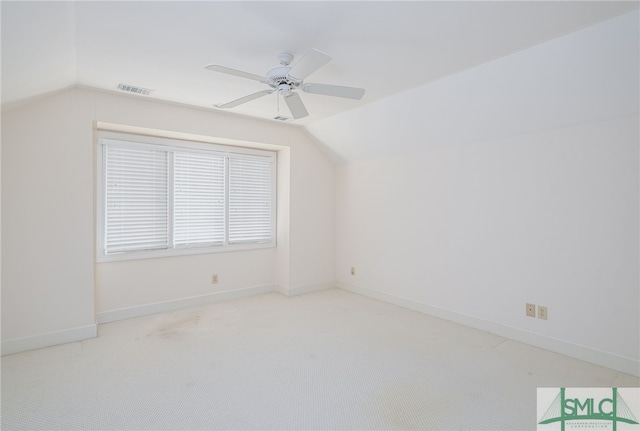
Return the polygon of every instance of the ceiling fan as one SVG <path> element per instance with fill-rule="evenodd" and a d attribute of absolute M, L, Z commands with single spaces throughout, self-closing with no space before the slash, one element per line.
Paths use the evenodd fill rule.
<path fill-rule="evenodd" d="M 293 91 L 300 89 L 304 92 L 315 94 L 360 100 L 363 96 L 366 89 L 325 84 L 303 82 L 306 78 L 331 60 L 330 56 L 316 49 L 311 49 L 291 67 L 289 65 L 293 59 L 293 55 L 289 53 L 282 53 L 277 56 L 281 66 L 270 70 L 263 76 L 241 71 L 218 65 L 213 64 L 205 66 L 206 69 L 253 80 L 267 84 L 270 88 L 240 98 L 223 104 L 214 105 L 224 109 L 232 108 L 275 92 L 282 96 L 294 119 L 298 119 L 308 116 L 308 112 L 298 93 Z"/>

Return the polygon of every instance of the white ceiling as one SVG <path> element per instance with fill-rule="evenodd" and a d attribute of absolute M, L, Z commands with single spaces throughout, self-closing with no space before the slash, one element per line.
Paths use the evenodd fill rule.
<path fill-rule="evenodd" d="M 640 114 L 640 15 L 637 10 L 578 31 L 421 86 L 305 126 L 306 131 L 335 156 L 335 160 L 351 161 L 438 149 L 446 149 L 505 138 L 634 116 Z"/>
<path fill-rule="evenodd" d="M 2 2 L 2 105 L 7 106 L 73 85 L 82 85 L 113 91 L 122 83 L 153 89 L 152 98 L 208 108 L 266 88 L 264 84 L 205 70 L 203 66 L 213 63 L 261 75 L 278 64 L 276 54 L 289 51 L 298 58 L 310 48 L 320 49 L 334 57 L 331 62 L 309 77 L 306 81 L 367 88 L 362 101 L 356 101 L 302 93 L 302 97 L 311 116 L 292 123 L 306 125 L 525 49 L 638 8 L 638 2 L 426 2 L 177 2 Z M 274 95 L 235 108 L 231 111 L 262 118 L 273 118 L 276 114 L 276 99 Z"/>

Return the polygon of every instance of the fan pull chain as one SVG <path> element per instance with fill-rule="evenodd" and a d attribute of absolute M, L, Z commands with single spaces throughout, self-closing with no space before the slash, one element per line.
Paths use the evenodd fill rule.
<path fill-rule="evenodd" d="M 277 111 L 278 117 L 280 114 L 280 102 L 279 91 L 276 92 L 277 104 Z"/>

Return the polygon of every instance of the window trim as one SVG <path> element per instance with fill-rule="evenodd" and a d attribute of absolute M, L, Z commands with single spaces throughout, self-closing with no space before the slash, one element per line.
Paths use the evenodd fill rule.
<path fill-rule="evenodd" d="M 98 129 L 96 135 L 96 230 L 96 244 L 95 259 L 97 263 L 189 255 L 264 249 L 276 247 L 277 207 L 277 151 L 196 141 L 191 141 L 145 135 L 141 135 Z M 192 247 L 182 247 L 176 248 L 173 244 L 173 222 L 174 216 L 173 185 L 168 193 L 170 208 L 169 215 L 170 219 L 169 236 L 171 247 L 166 249 L 133 251 L 109 254 L 104 254 L 106 196 L 105 191 L 104 140 L 113 141 L 108 145 L 120 145 L 115 142 L 122 142 L 122 146 L 133 147 L 137 146 L 171 151 L 171 147 L 192 152 L 212 152 L 225 156 L 230 156 L 239 154 L 244 155 L 266 156 L 272 159 L 272 170 L 271 181 L 272 185 L 271 206 L 271 241 L 256 243 L 228 243 L 228 216 L 225 221 L 225 239 L 223 245 Z M 228 181 L 225 182 L 225 212 L 228 212 Z M 173 176 L 173 161 L 169 165 L 169 177 Z M 228 164 L 227 158 L 224 165 Z"/>

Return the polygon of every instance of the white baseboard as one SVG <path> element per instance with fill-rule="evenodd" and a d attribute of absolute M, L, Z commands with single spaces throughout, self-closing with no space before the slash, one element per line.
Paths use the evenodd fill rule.
<path fill-rule="evenodd" d="M 331 282 L 327 282 L 304 286 L 292 287 L 286 287 L 278 285 L 275 286 L 275 291 L 276 291 L 286 296 L 296 296 L 323 290 L 337 287 L 336 282 L 332 281 Z"/>
<path fill-rule="evenodd" d="M 55 345 L 79 341 L 97 336 L 97 324 L 91 324 L 84 326 L 58 331 L 10 340 L 2 341 L 1 346 L 2 355 L 6 355 L 31 350 L 47 347 Z"/>
<path fill-rule="evenodd" d="M 276 290 L 276 286 L 269 284 L 233 290 L 225 291 L 185 298 L 117 309 L 96 313 L 97 323 L 100 324 L 138 317 L 185 308 L 199 306 L 211 303 L 244 298 L 261 294 L 272 292 Z"/>
<path fill-rule="evenodd" d="M 383 292 L 338 281 L 336 284 L 338 288 L 366 296 L 423 313 L 488 332 L 510 339 L 548 350 L 581 360 L 640 377 L 640 361 L 591 348 L 555 338 L 481 319 L 461 314 Z"/>

